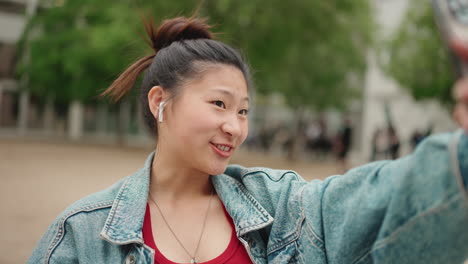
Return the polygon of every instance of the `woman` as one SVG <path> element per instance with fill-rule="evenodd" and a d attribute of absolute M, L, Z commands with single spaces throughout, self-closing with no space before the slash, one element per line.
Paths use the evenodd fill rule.
<path fill-rule="evenodd" d="M 306 182 L 294 172 L 228 165 L 229 159 L 247 136 L 250 80 L 248 68 L 237 51 L 223 43 L 213 40 L 207 24 L 197 19 L 175 18 L 164 22 L 156 32 L 150 24 L 147 29 L 155 54 L 140 59 L 123 73 L 106 92 L 117 100 L 128 92 L 141 72 L 145 71 L 141 91 L 141 100 L 147 125 L 158 140 L 155 152 L 150 155 L 142 169 L 107 189 L 78 201 L 63 212 L 50 227 L 31 256 L 29 263 L 371 263 L 458 263 L 468 256 L 468 202 L 466 188 L 468 177 L 468 137 L 462 133 L 442 135 L 426 140 L 414 155 L 392 162 L 378 162 L 352 170 L 342 177 L 337 176 L 321 181 Z M 457 112 L 457 119 L 466 121 L 466 108 Z"/>

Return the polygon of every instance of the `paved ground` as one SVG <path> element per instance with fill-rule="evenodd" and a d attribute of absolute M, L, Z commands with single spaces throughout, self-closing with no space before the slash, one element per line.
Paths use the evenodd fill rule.
<path fill-rule="evenodd" d="M 73 202 L 82 197 L 107 187 L 119 179 L 132 173 L 141 167 L 151 149 L 131 148 L 121 148 L 105 146 L 71 144 L 67 143 L 42 143 L 34 140 L 0 139 L 0 218 L 2 222 L 0 226 L 0 263 L 5 264 L 24 263 L 27 259 L 38 240 L 52 220 L 66 207 Z M 246 152 L 241 155 L 237 155 L 232 161 L 248 166 L 267 166 L 275 168 L 287 168 L 296 170 L 308 178 L 324 177 L 335 173 L 335 169 L 332 163 L 311 163 L 301 162 L 290 164 L 282 159 Z"/>

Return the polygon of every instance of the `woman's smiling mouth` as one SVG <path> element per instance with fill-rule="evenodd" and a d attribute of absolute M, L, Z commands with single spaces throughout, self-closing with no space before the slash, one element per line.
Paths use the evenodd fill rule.
<path fill-rule="evenodd" d="M 233 149 L 232 145 L 225 144 L 221 144 L 211 143 L 212 148 L 213 148 L 216 153 L 223 157 L 227 157 L 231 156 L 232 153 L 234 148 Z"/>

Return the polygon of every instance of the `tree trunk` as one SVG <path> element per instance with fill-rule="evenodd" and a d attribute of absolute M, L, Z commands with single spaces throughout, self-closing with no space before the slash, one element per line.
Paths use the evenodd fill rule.
<path fill-rule="evenodd" d="M 25 134 L 28 127 L 29 106 L 29 92 L 27 91 L 21 91 L 20 94 L 19 104 L 18 125 L 18 132 L 21 136 Z"/>
<path fill-rule="evenodd" d="M 4 120 L 2 120 L 3 115 L 2 113 L 7 110 L 3 108 L 6 108 L 3 105 L 3 88 L 4 87 L 0 86 L 0 128 L 3 124 Z"/>
<path fill-rule="evenodd" d="M 51 134 L 53 131 L 53 126 L 55 118 L 55 114 L 53 101 L 53 97 L 49 96 L 48 95 L 44 110 L 43 117 L 43 128 L 45 133 L 47 134 Z"/>
<path fill-rule="evenodd" d="M 146 135 L 148 130 L 147 130 L 143 116 L 143 108 L 141 104 L 137 100 L 137 115 L 138 131 L 138 135 L 142 137 Z"/>
<path fill-rule="evenodd" d="M 117 131 L 116 130 L 117 136 L 117 144 L 122 147 L 125 143 L 126 135 L 129 125 L 131 112 L 131 106 L 128 100 L 124 100 L 119 106 L 119 110 L 118 112 L 116 125 Z"/>
<path fill-rule="evenodd" d="M 299 144 L 302 142 L 303 128 L 304 130 L 303 120 L 304 112 L 305 112 L 303 107 L 297 107 L 299 108 L 295 109 L 295 114 L 296 118 L 294 128 L 291 134 L 289 139 L 288 146 L 287 159 L 292 162 L 297 161 L 298 157 L 299 148 Z"/>
<path fill-rule="evenodd" d="M 83 134 L 83 130 L 84 112 L 83 104 L 79 101 L 77 100 L 73 100 L 69 106 L 68 115 L 68 135 L 71 140 L 78 140 L 82 138 Z"/>
<path fill-rule="evenodd" d="M 97 112 L 95 120 L 96 124 L 95 123 L 96 128 L 96 132 L 98 136 L 104 136 L 108 134 L 107 127 L 108 127 L 107 123 L 108 119 L 108 106 L 102 103 L 99 103 L 97 107 Z"/>

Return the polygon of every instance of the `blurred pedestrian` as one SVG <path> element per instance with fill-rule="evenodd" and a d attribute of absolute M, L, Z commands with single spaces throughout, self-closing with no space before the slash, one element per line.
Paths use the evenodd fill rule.
<path fill-rule="evenodd" d="M 392 125 L 388 129 L 388 143 L 389 141 L 388 147 L 388 151 L 389 155 L 392 160 L 396 159 L 399 157 L 400 141 L 395 129 Z"/>
<path fill-rule="evenodd" d="M 374 132 L 372 138 L 371 144 L 372 148 L 371 154 L 370 161 L 382 160 L 388 158 L 388 154 L 389 144 L 387 133 L 383 129 L 379 128 L 376 128 Z"/>
<path fill-rule="evenodd" d="M 337 137 L 337 156 L 340 169 L 343 174 L 345 172 L 349 169 L 348 164 L 348 154 L 350 150 L 352 141 L 352 130 L 351 123 L 349 118 L 345 118 L 342 123 L 342 126 L 339 131 Z"/>
<path fill-rule="evenodd" d="M 429 126 L 425 132 L 422 132 L 418 130 L 415 130 L 411 136 L 410 142 L 413 150 L 417 147 L 417 145 L 427 137 L 429 137 L 432 133 L 432 129 L 433 129 L 432 125 L 430 126 Z"/>

